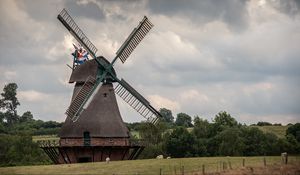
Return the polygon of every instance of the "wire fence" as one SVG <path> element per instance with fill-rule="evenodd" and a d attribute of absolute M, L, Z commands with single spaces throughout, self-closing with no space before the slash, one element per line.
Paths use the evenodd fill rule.
<path fill-rule="evenodd" d="M 151 172 L 141 172 L 137 170 L 133 173 L 110 173 L 116 175 L 153 175 L 196 175 L 215 174 L 219 174 L 231 170 L 235 170 L 241 168 L 262 167 L 266 167 L 272 165 L 276 165 L 280 166 L 288 164 L 296 164 L 300 165 L 300 157 L 293 157 L 288 160 L 281 157 L 260 157 L 259 159 L 256 157 L 250 157 L 240 158 L 228 157 L 223 160 L 211 163 L 207 163 L 199 162 L 199 166 L 195 166 L 195 164 L 191 165 L 184 163 L 176 164 L 170 164 L 166 167 L 167 166 L 158 167 Z M 300 174 L 300 169 L 296 172 Z"/>

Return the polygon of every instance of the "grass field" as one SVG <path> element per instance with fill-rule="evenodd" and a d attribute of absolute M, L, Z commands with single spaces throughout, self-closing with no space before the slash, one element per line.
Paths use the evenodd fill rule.
<path fill-rule="evenodd" d="M 267 132 L 275 134 L 276 136 L 280 138 L 284 138 L 286 134 L 286 131 L 289 126 L 250 126 L 252 127 L 256 127 L 260 129 L 261 130 L 266 133 Z"/>
<path fill-rule="evenodd" d="M 59 140 L 59 137 L 56 135 L 39 135 L 37 136 L 32 136 L 32 139 L 35 143 L 35 141 L 46 140 Z"/>
<path fill-rule="evenodd" d="M 152 159 L 142 160 L 120 161 L 112 161 L 109 163 L 102 162 L 92 163 L 72 164 L 58 165 L 32 166 L 6 167 L 0 168 L 0 174 L 106 174 L 141 174 L 139 175 L 148 174 L 159 174 L 161 170 L 162 174 L 181 174 L 183 168 L 184 169 L 185 174 L 193 172 L 202 172 L 202 165 L 206 166 L 205 167 L 205 172 L 220 172 L 223 168 L 223 162 L 225 162 L 224 166 L 225 165 L 228 169 L 230 164 L 233 169 L 235 169 L 243 166 L 242 165 L 243 157 L 203 157 L 201 158 L 192 158 L 170 159 Z M 263 157 L 245 157 L 245 166 L 249 166 L 254 167 L 263 166 Z M 282 159 L 278 156 L 273 157 L 266 157 L 266 161 L 267 165 L 280 164 Z M 300 165 L 300 157 L 290 156 L 289 161 Z"/>

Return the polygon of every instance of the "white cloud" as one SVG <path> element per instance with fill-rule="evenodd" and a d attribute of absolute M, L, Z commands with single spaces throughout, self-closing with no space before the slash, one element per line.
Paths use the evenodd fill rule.
<path fill-rule="evenodd" d="M 223 109 L 231 113 L 239 120 L 255 123 L 262 118 L 271 121 L 279 121 L 280 116 L 288 116 L 287 121 L 296 121 L 300 113 L 298 105 L 300 101 L 299 86 L 300 63 L 299 59 L 300 27 L 300 20 L 299 15 L 292 16 L 279 10 L 281 3 L 264 0 L 258 1 L 254 0 L 243 3 L 233 1 L 216 5 L 212 2 L 206 3 L 194 1 L 195 7 L 172 4 L 160 3 L 153 1 L 106 1 L 83 0 L 75 2 L 67 1 L 47 1 L 31 4 L 26 1 L 0 1 L 0 13 L 2 17 L 0 28 L 0 64 L 0 86 L 15 81 L 19 87 L 18 96 L 21 102 L 20 111 L 31 110 L 39 119 L 56 119 L 62 121 L 72 93 L 73 84 L 68 84 L 70 70 L 64 65 L 70 63 L 74 39 L 55 17 L 63 7 L 75 7 L 70 9 L 76 22 L 99 50 L 97 55 L 102 55 L 111 60 L 123 42 L 144 15 L 148 16 L 154 27 L 135 50 L 123 66 L 119 61 L 115 67 L 118 76 L 124 77 L 142 94 L 149 97 L 149 101 L 158 109 L 162 107 L 172 109 L 174 114 L 178 112 L 183 112 L 193 115 L 198 115 L 210 118 Z M 134 111 L 130 110 L 127 104 L 119 103 L 125 121 L 137 121 L 142 119 Z M 297 14 L 296 8 L 292 8 L 293 14 Z M 97 13 L 89 13 L 95 9 Z M 170 12 L 170 7 L 175 9 Z"/>
<path fill-rule="evenodd" d="M 6 71 L 5 73 L 4 71 L 4 76 L 6 80 L 10 80 L 14 79 L 17 75 L 17 72 L 15 71 Z"/>
<path fill-rule="evenodd" d="M 176 100 L 172 100 L 161 96 L 159 95 L 148 95 L 149 100 L 154 107 L 158 109 L 159 108 L 167 108 L 171 110 L 176 111 L 180 110 L 180 105 Z"/>
<path fill-rule="evenodd" d="M 33 102 L 42 101 L 50 97 L 50 95 L 48 94 L 42 93 L 34 90 L 31 90 L 27 91 L 19 91 L 17 97 L 21 100 L 25 102 Z"/>
<path fill-rule="evenodd" d="M 197 90 L 191 89 L 192 90 L 188 90 L 181 93 L 180 96 L 183 100 L 194 100 L 207 102 L 209 100 L 207 96 L 208 95 L 202 94 L 200 94 Z"/>
<path fill-rule="evenodd" d="M 271 91 L 271 90 L 275 88 L 273 84 L 268 82 L 261 82 L 263 83 L 258 83 L 242 87 L 244 88 L 242 89 L 245 94 L 250 95 L 257 92 L 261 92 L 262 91 L 263 93 L 267 93 Z"/>

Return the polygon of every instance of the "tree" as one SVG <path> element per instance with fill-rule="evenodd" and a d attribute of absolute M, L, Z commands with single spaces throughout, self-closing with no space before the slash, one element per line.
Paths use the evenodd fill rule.
<path fill-rule="evenodd" d="M 208 140 L 209 139 L 196 138 L 195 145 L 194 143 L 193 148 L 195 151 L 195 156 L 207 156 L 209 155 L 207 150 Z"/>
<path fill-rule="evenodd" d="M 298 154 L 300 151 L 300 145 L 298 141 L 296 139 L 294 135 L 290 134 L 289 133 L 286 137 L 287 141 L 289 144 L 289 152 L 292 153 Z"/>
<path fill-rule="evenodd" d="M 290 134 L 294 136 L 296 140 L 300 143 L 300 123 L 297 123 L 289 127 L 288 128 L 286 131 L 286 135 L 289 135 Z"/>
<path fill-rule="evenodd" d="M 21 105 L 20 104 L 16 96 L 17 94 L 17 89 L 18 87 L 16 83 L 10 83 L 4 86 L 3 93 L 1 93 L 2 98 L 0 100 L 0 107 L 3 111 L 4 109 L 4 118 L 9 126 L 17 122 L 19 118 L 19 117 L 17 114 L 17 106 Z"/>
<path fill-rule="evenodd" d="M 14 135 L 16 136 L 0 134 L 0 166 L 10 166 L 23 165 L 44 164 L 49 164 L 50 162 L 49 158 L 46 155 L 43 151 L 43 150 L 38 147 L 37 143 L 32 142 L 32 138 L 30 136 L 22 135 L 23 136 Z"/>
<path fill-rule="evenodd" d="M 179 113 L 178 115 L 177 113 L 177 117 L 175 123 L 177 126 L 190 127 L 192 127 L 193 126 L 191 121 L 192 121 L 191 117 L 187 114 L 183 113 Z"/>
<path fill-rule="evenodd" d="M 174 118 L 172 114 L 171 110 L 165 108 L 161 108 L 159 111 L 163 118 L 163 121 L 169 123 L 173 123 L 174 122 Z"/>
<path fill-rule="evenodd" d="M 193 132 L 197 138 L 207 138 L 209 137 L 210 129 L 210 125 L 208 121 L 202 119 L 197 116 L 194 119 L 194 127 Z"/>
<path fill-rule="evenodd" d="M 195 139 L 194 135 L 188 132 L 186 128 L 180 127 L 179 127 L 175 129 L 166 140 L 166 148 L 167 154 L 171 155 L 170 156 L 179 158 L 180 157 L 187 157 L 193 155 L 195 152 L 194 147 L 195 143 Z"/>
<path fill-rule="evenodd" d="M 245 147 L 243 155 L 246 156 L 253 156 L 264 155 L 265 153 L 263 149 L 263 145 L 264 139 L 265 139 L 264 134 L 262 131 L 255 127 L 246 127 L 241 130 L 243 139 L 244 139 Z"/>
<path fill-rule="evenodd" d="M 236 126 L 238 125 L 237 121 L 232 117 L 231 116 L 231 115 L 224 111 L 222 111 L 218 113 L 215 117 L 213 121 L 218 125 L 221 126 L 227 126 L 231 127 Z"/>
<path fill-rule="evenodd" d="M 257 126 L 272 126 L 272 124 L 268 122 L 265 122 L 261 121 L 257 123 Z"/>
<path fill-rule="evenodd" d="M 26 122 L 33 121 L 33 116 L 31 112 L 29 111 L 28 111 L 24 113 L 23 114 L 20 118 L 20 122 Z"/>
<path fill-rule="evenodd" d="M 278 138 L 275 134 L 271 133 L 268 133 L 268 132 L 264 134 L 264 139 L 262 143 L 262 147 L 264 154 L 269 156 L 274 155 L 279 155 L 280 153 L 280 148 L 278 146 Z"/>
<path fill-rule="evenodd" d="M 138 130 L 141 138 L 145 140 L 150 144 L 157 144 L 162 141 L 163 132 L 166 130 L 166 127 L 164 123 L 160 122 L 156 125 L 155 125 L 151 123 L 148 122 L 144 123 L 140 123 L 142 124 L 138 126 Z"/>
<path fill-rule="evenodd" d="M 216 140 L 217 140 L 219 144 L 218 149 L 218 154 L 224 156 L 238 156 L 243 155 L 243 151 L 245 147 L 243 140 L 240 136 L 241 134 L 239 129 L 237 128 L 228 128 L 216 135 Z"/>

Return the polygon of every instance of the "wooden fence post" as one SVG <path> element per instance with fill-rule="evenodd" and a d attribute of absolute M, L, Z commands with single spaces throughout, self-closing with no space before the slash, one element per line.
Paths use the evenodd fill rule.
<path fill-rule="evenodd" d="M 177 174 L 176 171 L 176 166 L 174 166 L 174 171 L 175 175 Z"/>
<path fill-rule="evenodd" d="M 224 169 L 224 168 L 221 161 L 219 162 L 220 164 L 220 171 L 223 171 Z"/>
<path fill-rule="evenodd" d="M 229 159 L 228 161 L 228 164 L 230 169 L 232 169 L 231 163 Z"/>
<path fill-rule="evenodd" d="M 202 174 L 204 175 L 205 173 L 205 165 L 203 163 L 202 168 Z"/>
<path fill-rule="evenodd" d="M 288 155 L 285 151 L 284 153 L 281 153 L 282 164 L 287 164 L 288 162 Z"/>
<path fill-rule="evenodd" d="M 244 168 L 245 166 L 245 158 L 243 158 L 242 165 Z"/>
<path fill-rule="evenodd" d="M 266 158 L 265 157 L 263 158 L 264 166 L 266 166 Z"/>
<path fill-rule="evenodd" d="M 162 168 L 160 168 L 159 173 L 161 175 L 162 175 Z"/>
<path fill-rule="evenodd" d="M 184 166 L 182 166 L 182 175 L 184 175 Z"/>
<path fill-rule="evenodd" d="M 223 162 L 223 170 L 226 170 L 227 168 L 226 162 Z"/>

